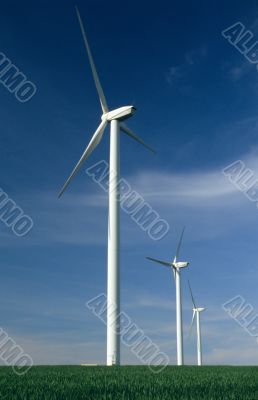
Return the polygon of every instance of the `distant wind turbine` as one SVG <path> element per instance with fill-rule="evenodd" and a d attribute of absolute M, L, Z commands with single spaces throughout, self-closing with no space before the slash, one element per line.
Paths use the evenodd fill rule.
<path fill-rule="evenodd" d="M 134 106 L 126 106 L 110 111 L 107 105 L 107 103 L 95 66 L 82 21 L 78 9 L 76 8 L 77 15 L 86 50 L 89 60 L 95 84 L 98 94 L 102 110 L 101 122 L 91 139 L 78 162 L 59 193 L 59 197 L 63 194 L 69 184 L 81 167 L 84 162 L 90 155 L 100 142 L 107 124 L 110 123 L 110 154 L 109 177 L 109 211 L 108 256 L 108 273 L 107 296 L 108 307 L 107 308 L 107 365 L 116 365 L 120 364 L 120 279 L 119 273 L 120 269 L 120 244 L 119 201 L 119 169 L 120 164 L 119 153 L 120 130 L 154 153 L 156 153 L 151 147 L 144 143 L 142 139 L 133 133 L 123 122 L 125 120 L 132 116 L 136 110 Z"/>
<path fill-rule="evenodd" d="M 184 365 L 183 339 L 182 316 L 181 290 L 180 275 L 181 269 L 187 267 L 189 264 L 189 262 L 179 262 L 178 260 L 184 232 L 185 228 L 183 228 L 178 244 L 175 256 L 173 262 L 166 262 L 153 258 L 147 257 L 147 259 L 158 263 L 165 266 L 170 267 L 173 271 L 176 287 L 176 314 L 177 336 L 177 365 Z"/>
<path fill-rule="evenodd" d="M 200 313 L 206 310 L 203 308 L 197 307 L 195 302 L 190 284 L 190 283 L 188 280 L 189 289 L 192 301 L 193 307 L 193 314 L 190 328 L 189 337 L 191 334 L 193 325 L 195 317 L 196 317 L 197 333 L 197 362 L 198 366 L 201 366 L 202 364 L 202 347 L 201 336 L 200 317 Z"/>

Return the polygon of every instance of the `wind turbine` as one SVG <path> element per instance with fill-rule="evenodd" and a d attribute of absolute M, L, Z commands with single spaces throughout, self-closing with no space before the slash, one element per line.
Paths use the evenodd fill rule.
<path fill-rule="evenodd" d="M 177 336 L 177 365 L 184 365 L 183 342 L 182 316 L 181 290 L 181 285 L 180 281 L 181 277 L 181 269 L 187 267 L 189 264 L 189 262 L 179 262 L 178 260 L 184 232 L 185 228 L 183 228 L 178 244 L 175 256 L 173 262 L 166 262 L 156 259 L 149 257 L 147 259 L 168 267 L 172 269 L 174 276 L 176 288 L 176 314 Z"/>
<path fill-rule="evenodd" d="M 59 197 L 63 194 L 69 184 L 81 167 L 83 163 L 90 155 L 100 142 L 107 124 L 110 123 L 110 154 L 109 177 L 109 216 L 108 239 L 108 267 L 107 300 L 107 365 L 120 365 L 120 274 L 120 234 L 119 211 L 119 202 L 120 198 L 119 187 L 120 164 L 119 151 L 120 131 L 122 131 L 154 153 L 156 152 L 129 129 L 123 122 L 125 120 L 133 115 L 136 109 L 131 105 L 118 108 L 110 111 L 98 76 L 86 35 L 79 11 L 76 6 L 76 11 L 87 54 L 98 94 L 102 110 L 101 122 L 91 139 L 78 162 L 59 193 Z"/>
<path fill-rule="evenodd" d="M 189 280 L 188 282 L 189 288 L 193 306 L 193 314 L 190 328 L 189 337 L 191 334 L 193 325 L 195 317 L 196 315 L 197 335 L 197 362 L 198 366 L 201 366 L 202 364 L 202 349 L 201 336 L 200 317 L 200 313 L 206 310 L 203 308 L 197 307 L 194 299 L 190 284 Z"/>

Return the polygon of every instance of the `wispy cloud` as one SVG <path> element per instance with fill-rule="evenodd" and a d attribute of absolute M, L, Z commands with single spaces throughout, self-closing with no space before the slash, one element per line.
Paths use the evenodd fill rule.
<path fill-rule="evenodd" d="M 233 80 L 231 81 L 238 81 L 245 76 L 250 72 L 256 71 L 253 64 L 252 64 L 246 60 L 244 60 L 240 66 L 231 66 L 228 70 L 229 77 Z"/>
<path fill-rule="evenodd" d="M 171 300 L 148 294 L 143 294 L 145 295 L 140 294 L 142 295 L 136 295 L 133 300 L 129 303 L 125 304 L 126 309 L 143 307 L 146 308 L 154 308 L 167 309 L 171 310 L 175 309 L 175 302 Z M 172 272 L 171 274 L 171 279 L 172 277 Z"/>
<path fill-rule="evenodd" d="M 205 58 L 207 53 L 207 49 L 206 46 L 203 46 L 198 49 L 189 51 L 184 54 L 184 60 L 181 64 L 177 65 L 174 65 L 170 67 L 166 77 L 167 82 L 172 86 L 176 84 L 189 74 L 192 68 L 197 65 Z"/>
<path fill-rule="evenodd" d="M 196 224 L 196 219 L 200 214 L 205 215 L 206 233 L 212 230 L 207 226 L 214 223 L 214 218 L 222 219 L 221 210 L 228 210 L 231 214 L 235 208 L 245 210 L 245 214 L 236 214 L 235 219 L 231 219 L 227 227 L 248 222 L 248 210 L 252 205 L 222 173 L 222 169 L 227 166 L 222 164 L 220 168 L 202 171 L 177 172 L 158 170 L 147 170 L 131 176 L 125 176 L 133 189 L 140 193 L 147 202 L 161 215 L 165 218 L 169 218 L 173 209 L 177 210 L 176 218 L 186 218 Z M 63 201 L 57 200 L 54 193 L 26 193 L 22 202 L 29 210 L 34 222 L 33 234 L 29 235 L 23 239 L 15 239 L 5 231 L 2 237 L 1 246 L 15 245 L 19 246 L 48 245 L 52 244 L 85 245 L 106 245 L 107 212 L 108 204 L 107 194 L 97 187 L 85 195 L 82 191 L 75 194 L 68 194 Z M 258 179 L 258 163 L 257 150 L 253 149 L 251 153 L 244 155 L 242 159 L 248 167 L 257 172 Z M 130 243 L 132 237 L 138 230 L 137 226 L 132 227 L 129 216 L 124 216 L 123 229 L 126 240 Z M 213 229 L 213 235 L 217 229 Z M 231 159 L 229 163 L 235 161 Z M 253 206 L 252 211 L 256 211 Z"/>

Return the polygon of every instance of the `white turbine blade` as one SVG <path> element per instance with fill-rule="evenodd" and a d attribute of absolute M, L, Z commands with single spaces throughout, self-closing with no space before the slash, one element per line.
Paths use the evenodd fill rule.
<path fill-rule="evenodd" d="M 173 271 L 174 281 L 176 281 L 176 269 L 173 265 Z"/>
<path fill-rule="evenodd" d="M 140 137 L 133 133 L 131 129 L 130 129 L 123 123 L 120 124 L 120 129 L 129 136 L 131 137 L 139 143 L 141 144 L 147 149 L 153 153 L 156 154 L 156 151 L 151 147 L 144 142 Z"/>
<path fill-rule="evenodd" d="M 165 266 L 170 267 L 171 267 L 171 263 L 166 262 L 156 259 L 150 257 L 146 257 L 147 259 L 158 263 Z"/>
<path fill-rule="evenodd" d="M 188 279 L 188 284 L 191 297 L 193 306 L 195 309 L 197 308 L 195 302 L 192 291 L 189 280 Z"/>
<path fill-rule="evenodd" d="M 179 258 L 180 250 L 181 246 L 184 233 L 185 227 L 184 227 L 181 234 L 178 244 L 175 257 L 174 259 L 174 263 L 175 261 L 176 263 Z"/>
<path fill-rule="evenodd" d="M 107 113 L 108 112 L 108 108 L 106 100 L 104 94 L 96 69 L 93 59 L 91 51 L 89 45 L 86 35 L 85 31 L 80 15 L 78 8 L 76 6 L 76 11 L 80 26 L 84 42 L 89 60 L 92 71 L 95 84 L 99 97 L 103 113 Z"/>
<path fill-rule="evenodd" d="M 80 159 L 73 170 L 71 174 L 63 186 L 58 196 L 60 198 L 66 189 L 73 177 L 76 175 L 84 161 L 86 160 L 93 151 L 97 145 L 98 145 L 101 140 L 107 123 L 107 119 L 104 119 L 101 123 L 92 137 L 87 147 L 83 153 Z"/>
<path fill-rule="evenodd" d="M 192 320 L 191 323 L 188 336 L 188 339 L 190 339 L 192 332 L 193 325 L 196 313 L 196 312 L 197 311 L 193 310 Z"/>

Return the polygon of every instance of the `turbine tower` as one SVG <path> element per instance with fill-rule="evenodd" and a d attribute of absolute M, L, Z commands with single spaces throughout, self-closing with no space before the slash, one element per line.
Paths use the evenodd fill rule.
<path fill-rule="evenodd" d="M 181 288 L 181 269 L 187 267 L 189 264 L 189 262 L 179 262 L 178 260 L 183 237 L 185 228 L 183 228 L 178 244 L 175 256 L 173 262 L 166 262 L 156 259 L 149 257 L 147 259 L 168 267 L 172 269 L 174 277 L 176 288 L 176 315 L 177 337 L 177 365 L 184 365 L 183 339 L 182 316 Z"/>
<path fill-rule="evenodd" d="M 202 347 L 201 336 L 200 317 L 200 313 L 206 310 L 203 308 L 197 307 L 194 299 L 190 284 L 190 283 L 188 280 L 189 289 L 192 301 L 193 307 L 193 314 L 191 323 L 189 337 L 191 334 L 193 325 L 195 317 L 196 317 L 197 335 L 197 362 L 198 366 L 201 366 L 202 364 Z"/>
<path fill-rule="evenodd" d="M 154 153 L 156 152 L 140 138 L 131 131 L 123 121 L 132 116 L 136 110 L 134 106 L 124 106 L 110 111 L 98 76 L 91 52 L 84 28 L 78 9 L 76 8 L 77 15 L 83 39 L 99 98 L 102 111 L 101 122 L 72 172 L 63 186 L 59 194 L 59 198 L 63 194 L 69 184 L 81 167 L 84 162 L 94 150 L 101 140 L 108 122 L 110 125 L 110 154 L 109 177 L 109 211 L 108 244 L 108 266 L 107 299 L 108 306 L 107 309 L 107 365 L 120 365 L 120 278 L 119 274 L 120 270 L 120 243 L 119 202 L 120 198 L 119 187 L 119 167 L 120 165 L 119 152 L 120 130 L 138 142 Z"/>

